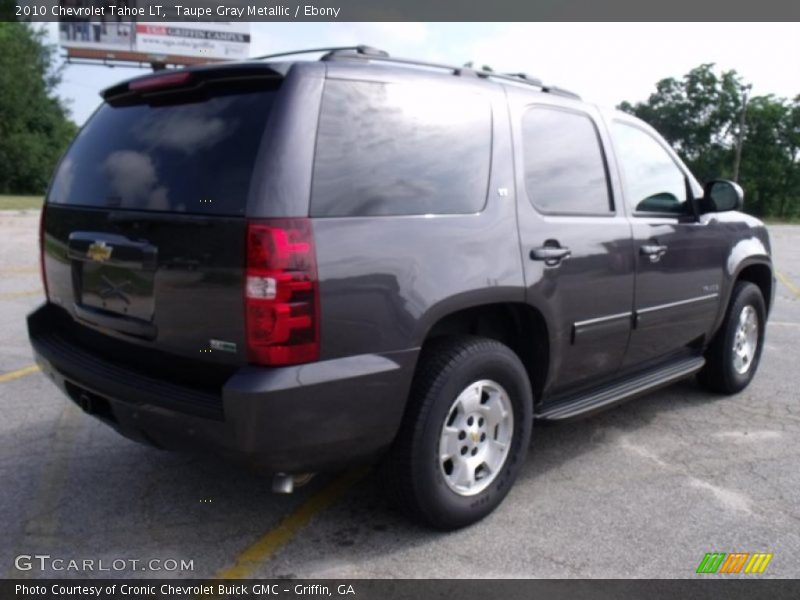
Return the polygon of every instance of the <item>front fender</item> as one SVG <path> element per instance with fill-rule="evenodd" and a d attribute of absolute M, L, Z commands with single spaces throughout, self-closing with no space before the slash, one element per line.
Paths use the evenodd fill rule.
<path fill-rule="evenodd" d="M 716 332 L 722 324 L 728 307 L 735 284 L 741 277 L 744 270 L 752 266 L 761 265 L 769 269 L 772 280 L 769 297 L 764 298 L 769 313 L 773 302 L 775 285 L 774 280 L 774 272 L 770 253 L 769 240 L 764 229 L 763 239 L 758 236 L 756 231 L 746 238 L 741 239 L 732 245 L 727 257 L 724 274 L 724 282 L 721 294 L 720 308 L 715 323 L 713 331 Z"/>

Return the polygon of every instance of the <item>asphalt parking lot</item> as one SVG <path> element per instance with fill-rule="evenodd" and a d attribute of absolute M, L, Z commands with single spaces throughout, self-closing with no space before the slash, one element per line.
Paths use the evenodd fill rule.
<path fill-rule="evenodd" d="M 773 226 L 771 230 L 779 282 L 760 370 L 752 385 L 737 397 L 710 395 L 688 381 L 582 421 L 535 427 L 530 455 L 518 482 L 503 505 L 486 520 L 466 530 L 442 535 L 405 521 L 382 497 L 373 473 L 357 471 L 319 477 L 290 496 L 274 496 L 265 475 L 209 457 L 167 453 L 132 443 L 85 415 L 34 368 L 23 317 L 42 300 L 36 244 L 38 212 L 0 212 L 0 380 L 0 575 L 8 577 L 86 576 L 78 571 L 16 570 L 17 555 L 45 554 L 62 559 L 133 560 L 191 561 L 192 570 L 144 571 L 130 563 L 117 572 L 95 572 L 94 576 L 173 577 L 604 577 L 691 577 L 706 552 L 767 552 L 775 554 L 763 577 L 800 578 L 800 226 Z"/>

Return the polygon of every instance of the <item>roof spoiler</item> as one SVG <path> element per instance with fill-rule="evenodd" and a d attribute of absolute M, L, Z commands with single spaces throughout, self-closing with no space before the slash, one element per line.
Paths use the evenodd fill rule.
<path fill-rule="evenodd" d="M 266 65 L 240 64 L 226 64 L 216 63 L 198 68 L 164 70 L 126 81 L 105 89 L 100 94 L 105 101 L 113 104 L 130 102 L 153 97 L 159 97 L 178 92 L 189 92 L 202 89 L 208 83 L 231 82 L 242 82 L 258 80 L 279 80 L 285 77 L 283 73 Z"/>

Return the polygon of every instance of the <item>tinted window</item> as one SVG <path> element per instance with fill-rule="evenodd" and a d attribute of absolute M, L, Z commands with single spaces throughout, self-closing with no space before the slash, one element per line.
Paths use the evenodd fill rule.
<path fill-rule="evenodd" d="M 252 170 L 265 127 L 274 92 L 263 91 L 213 96 L 202 102 L 156 106 L 141 104 L 122 106 L 103 105 L 83 129 L 60 165 L 49 195 L 50 203 L 163 211 L 238 215 L 244 213 Z"/>
<path fill-rule="evenodd" d="M 679 214 L 685 212 L 687 196 L 685 176 L 662 145 L 648 133 L 634 126 L 614 121 L 612 128 L 612 135 L 616 152 L 623 176 L 627 201 L 630 207 L 637 212 L 675 213 Z"/>
<path fill-rule="evenodd" d="M 524 172 L 527 192 L 532 203 L 538 208 L 546 212 L 586 214 L 609 213 L 612 209 L 610 200 L 604 159 L 595 125 L 587 115 L 555 109 L 538 107 L 527 110 L 522 120 Z"/>
<path fill-rule="evenodd" d="M 326 83 L 320 120 L 312 190 L 312 216 L 398 215 L 438 213 L 472 213 L 481 210 L 486 200 L 491 147 L 491 114 L 488 100 L 482 96 L 465 90 L 435 85 L 390 84 L 330 80 Z"/>

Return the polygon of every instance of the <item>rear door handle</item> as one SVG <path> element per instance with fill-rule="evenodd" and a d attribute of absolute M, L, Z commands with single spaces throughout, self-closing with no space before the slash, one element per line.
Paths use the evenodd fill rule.
<path fill-rule="evenodd" d="M 544 261 L 546 265 L 553 266 L 571 255 L 571 250 L 565 247 L 545 245 L 541 247 L 532 249 L 530 253 L 530 259 L 538 261 Z"/>
<path fill-rule="evenodd" d="M 644 256 L 648 256 L 651 262 L 655 263 L 659 261 L 664 255 L 668 249 L 667 245 L 650 244 L 645 244 L 640 247 L 640 254 Z"/>

